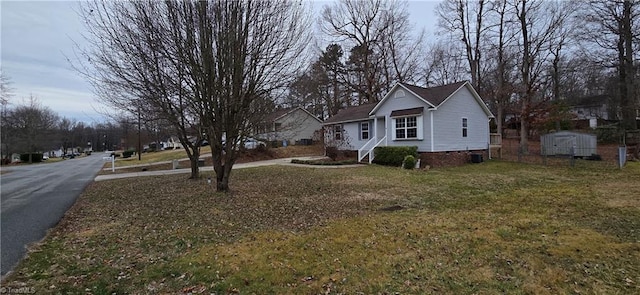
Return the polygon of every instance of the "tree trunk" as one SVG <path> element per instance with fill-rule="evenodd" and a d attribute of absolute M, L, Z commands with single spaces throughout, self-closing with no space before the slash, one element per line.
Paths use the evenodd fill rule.
<path fill-rule="evenodd" d="M 522 85 L 523 91 L 521 91 L 522 95 L 520 99 L 522 100 L 520 119 L 520 152 L 523 154 L 528 154 L 528 118 L 529 104 L 531 99 L 530 92 L 531 85 L 530 84 L 530 72 L 531 68 L 530 53 L 530 48 L 526 14 L 526 7 L 527 1 L 523 0 L 520 5 L 522 5 L 520 14 L 518 17 L 520 21 L 523 40 L 523 59 L 521 68 L 522 80 Z"/>
<path fill-rule="evenodd" d="M 227 144 L 224 149 L 220 149 L 220 152 L 213 151 L 218 148 L 212 147 L 213 165 L 216 176 L 216 192 L 229 192 L 229 179 L 231 171 L 236 159 L 236 155 L 235 146 L 231 142 L 236 137 L 227 137 Z"/>
<path fill-rule="evenodd" d="M 216 191 L 219 192 L 229 192 L 229 178 L 231 173 L 232 167 L 232 165 L 226 165 L 226 164 L 222 166 L 222 168 L 223 173 L 221 175 L 217 174 L 216 179 Z"/>
<path fill-rule="evenodd" d="M 497 112 L 495 120 L 496 120 L 497 131 L 499 134 L 504 135 L 503 132 L 503 127 L 504 107 L 500 102 L 497 106 Z"/>
<path fill-rule="evenodd" d="M 526 102 L 523 102 L 523 109 L 521 113 L 520 122 L 520 136 L 519 151 L 522 155 L 526 155 L 529 153 L 528 146 L 528 142 L 529 128 L 526 116 L 527 112 Z"/>
<path fill-rule="evenodd" d="M 189 158 L 190 158 L 191 174 L 190 179 L 197 179 L 201 176 L 199 174 L 199 170 L 198 161 L 200 156 L 200 152 L 194 150 L 192 153 Z"/>
<path fill-rule="evenodd" d="M 633 40 L 631 8 L 632 4 L 630 0 L 624 1 L 623 16 L 621 26 L 621 32 L 618 46 L 620 62 L 621 107 L 622 111 L 622 128 L 625 130 L 636 130 L 638 126 L 636 120 L 636 102 L 634 82 L 633 49 L 632 44 Z"/>

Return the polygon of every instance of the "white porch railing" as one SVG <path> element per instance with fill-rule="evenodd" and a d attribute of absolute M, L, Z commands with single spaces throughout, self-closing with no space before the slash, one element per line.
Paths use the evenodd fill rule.
<path fill-rule="evenodd" d="M 374 151 L 375 147 L 379 146 L 382 142 L 386 140 L 386 136 L 376 142 L 375 137 L 369 140 L 363 147 L 358 150 L 358 162 L 362 161 L 368 154 L 369 156 L 369 163 L 372 163 L 374 156 Z M 372 143 L 376 143 L 374 144 L 372 146 Z"/>

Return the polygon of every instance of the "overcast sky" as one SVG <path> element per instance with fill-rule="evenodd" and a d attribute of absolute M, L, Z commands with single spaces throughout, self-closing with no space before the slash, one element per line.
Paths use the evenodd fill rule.
<path fill-rule="evenodd" d="M 102 114 L 107 110 L 93 95 L 90 87 L 80 75 L 72 69 L 67 57 L 74 58 L 75 42 L 82 43 L 83 24 L 77 13 L 79 3 L 75 1 L 14 1 L 0 0 L 1 37 L 0 46 L 0 64 L 3 74 L 11 79 L 14 97 L 10 101 L 15 105 L 25 103 L 32 94 L 44 106 L 48 107 L 61 116 L 91 124 L 108 121 Z M 409 1 L 409 9 L 412 23 L 419 29 L 423 27 L 427 30 L 427 36 L 434 36 L 436 17 L 433 11 L 438 1 Z M 318 9 L 327 2 L 313 2 Z"/>

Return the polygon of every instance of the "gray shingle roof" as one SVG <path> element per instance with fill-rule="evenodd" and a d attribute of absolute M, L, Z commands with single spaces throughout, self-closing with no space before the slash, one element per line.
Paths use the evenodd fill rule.
<path fill-rule="evenodd" d="M 401 85 L 418 95 L 423 99 L 435 106 L 439 105 L 455 91 L 467 82 L 465 81 L 451 84 L 429 88 L 425 88 L 404 83 L 401 83 Z"/>
<path fill-rule="evenodd" d="M 467 82 L 465 81 L 451 84 L 429 88 L 425 88 L 404 83 L 399 83 L 404 87 L 417 95 L 434 106 L 438 106 L 446 99 L 458 89 Z M 324 124 L 331 124 L 364 120 L 369 118 L 369 114 L 375 107 L 378 103 L 371 103 L 369 104 L 342 109 L 335 115 L 325 120 Z"/>
<path fill-rule="evenodd" d="M 324 124 L 333 124 L 337 123 L 354 121 L 363 120 L 369 118 L 369 114 L 373 109 L 376 105 L 376 103 L 371 103 L 362 105 L 350 107 L 343 109 L 339 110 L 337 114 L 325 120 Z"/>

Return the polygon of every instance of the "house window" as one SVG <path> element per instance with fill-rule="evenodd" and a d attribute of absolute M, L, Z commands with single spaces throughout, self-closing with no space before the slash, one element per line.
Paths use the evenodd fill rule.
<path fill-rule="evenodd" d="M 343 130 L 342 125 L 335 125 L 334 128 L 334 139 L 337 140 L 342 140 L 343 138 Z"/>
<path fill-rule="evenodd" d="M 394 98 L 400 98 L 405 97 L 405 92 L 402 90 L 397 90 L 395 94 L 394 93 Z"/>
<path fill-rule="evenodd" d="M 368 140 L 369 138 L 369 122 L 364 122 L 360 123 L 360 129 L 361 139 L 364 140 Z"/>
<path fill-rule="evenodd" d="M 418 139 L 418 126 L 417 124 L 418 120 L 418 116 L 410 116 L 408 117 L 395 118 L 395 139 Z"/>
<path fill-rule="evenodd" d="M 282 129 L 282 124 L 280 123 L 274 123 L 274 131 L 277 132 L 281 131 Z"/>
<path fill-rule="evenodd" d="M 468 127 L 468 122 L 467 118 L 462 118 L 462 137 L 467 137 Z"/>

